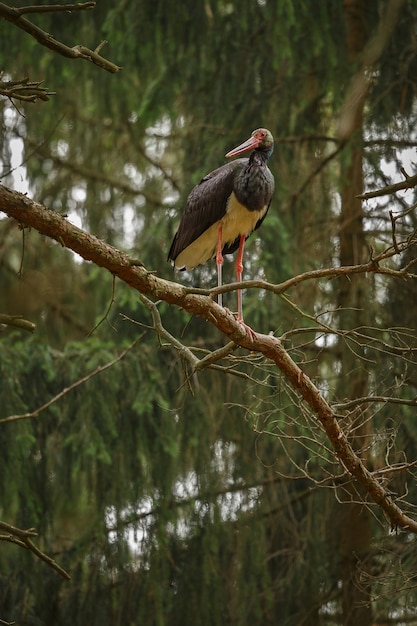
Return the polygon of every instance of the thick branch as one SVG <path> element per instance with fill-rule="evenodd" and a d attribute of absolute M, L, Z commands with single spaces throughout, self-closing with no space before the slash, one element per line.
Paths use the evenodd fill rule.
<path fill-rule="evenodd" d="M 312 381 L 302 371 L 285 350 L 280 340 L 270 335 L 257 334 L 253 337 L 248 335 L 243 327 L 230 312 L 222 308 L 208 296 L 192 293 L 179 284 L 159 278 L 142 266 L 134 266 L 127 255 L 75 226 L 58 214 L 32 201 L 27 197 L 0 185 L 0 209 L 24 226 L 33 228 L 76 252 L 87 261 L 91 261 L 107 270 L 141 293 L 156 299 L 178 306 L 190 313 L 204 318 L 213 324 L 232 341 L 249 350 L 258 352 L 273 361 L 292 386 L 302 397 L 310 409 L 316 416 L 331 443 L 339 462 L 361 484 L 390 520 L 391 528 L 401 527 L 417 534 L 417 522 L 409 517 L 395 504 L 390 495 L 376 477 L 368 470 L 352 448 L 338 422 L 337 417 Z"/>

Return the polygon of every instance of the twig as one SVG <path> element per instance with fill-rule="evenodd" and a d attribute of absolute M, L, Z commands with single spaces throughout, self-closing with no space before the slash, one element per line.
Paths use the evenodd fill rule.
<path fill-rule="evenodd" d="M 26 138 L 29 145 L 33 145 L 33 149 L 30 151 L 26 151 L 25 158 L 20 161 L 19 164 L 5 172 L 2 173 L 2 177 L 7 177 L 17 169 L 27 163 L 32 157 L 35 154 L 41 149 L 43 145 L 49 141 L 54 134 L 56 130 L 61 123 L 65 116 L 64 113 L 55 123 L 50 131 L 43 138 L 42 143 L 34 142 L 30 142 L 30 138 Z M 23 139 L 22 135 L 16 132 L 15 131 L 15 135 Z"/>
<path fill-rule="evenodd" d="M 0 540 L 12 542 L 28 549 L 36 555 L 40 559 L 47 563 L 51 567 L 57 571 L 62 577 L 68 580 L 71 579 L 70 575 L 49 556 L 38 548 L 32 541 L 31 537 L 36 537 L 37 535 L 36 531 L 32 528 L 24 530 L 0 521 L 0 530 L 1 530 L 9 534 L 5 535 L 0 535 Z"/>
<path fill-rule="evenodd" d="M 344 144 L 340 143 L 335 150 L 331 152 L 328 156 L 321 160 L 319 163 L 308 176 L 296 192 L 291 199 L 290 207 L 294 206 L 297 200 L 305 190 L 313 179 L 319 174 L 321 170 L 325 168 L 344 148 Z"/>
<path fill-rule="evenodd" d="M 23 275 L 23 271 L 25 256 L 25 251 L 26 247 L 25 245 L 26 233 L 24 228 L 21 228 L 22 238 L 22 253 L 21 255 L 19 268 L 17 274 L 19 278 L 20 279 L 21 279 Z"/>
<path fill-rule="evenodd" d="M 35 324 L 25 319 L 19 315 L 14 315 L 0 314 L 0 324 L 11 326 L 32 332 L 34 332 L 36 328 Z"/>
<path fill-rule="evenodd" d="M 70 12 L 80 10 L 85 10 L 94 9 L 96 5 L 96 1 L 89 1 L 89 2 L 73 4 L 55 5 L 45 5 L 37 6 L 19 7 L 14 10 L 21 15 L 32 13 L 60 12 Z"/>
<path fill-rule="evenodd" d="M 181 508 L 189 506 L 199 501 L 206 502 L 214 500 L 220 497 L 231 493 L 248 492 L 255 489 L 259 489 L 282 482 L 282 477 L 274 475 L 265 479 L 257 481 L 240 483 L 228 484 L 224 487 L 215 490 L 196 493 L 190 496 L 186 496 L 170 500 L 169 505 L 169 509 Z M 147 518 L 158 514 L 158 504 L 156 501 L 154 506 L 148 510 L 128 514 L 118 519 L 117 523 L 106 528 L 107 533 L 119 532 L 121 528 L 125 528 L 126 526 L 133 525 Z M 300 496 L 298 494 L 290 501 L 298 500 Z M 312 493 L 312 489 L 310 487 L 307 492 Z"/>
<path fill-rule="evenodd" d="M 394 214 L 392 210 L 389 211 L 390 220 L 391 222 L 393 247 L 397 254 L 400 252 L 397 240 L 396 231 L 396 222 L 406 216 L 410 213 L 416 209 L 417 205 L 415 204 L 406 209 L 404 212 L 398 214 Z M 411 237 L 412 239 L 416 233 L 411 233 Z M 406 241 L 410 242 L 410 237 L 408 237 Z"/>
<path fill-rule="evenodd" d="M 98 367 L 93 371 L 62 390 L 47 402 L 40 407 L 31 412 L 16 415 L 12 415 L 5 418 L 0 419 L 0 424 L 38 417 L 40 414 L 73 390 L 97 375 L 108 369 L 124 358 L 124 357 L 134 346 L 140 340 L 140 336 L 132 342 L 129 346 L 114 359 L 106 364 Z"/>
<path fill-rule="evenodd" d="M 242 289 L 258 288 L 279 295 L 301 284 L 306 281 L 321 279 L 319 278 L 334 279 L 343 276 L 349 276 L 355 274 L 361 274 L 372 273 L 390 276 L 405 279 L 417 279 L 417 274 L 411 273 L 404 268 L 397 270 L 379 265 L 382 261 L 386 260 L 408 249 L 415 241 L 416 234 L 414 231 L 405 241 L 397 243 L 396 247 L 390 246 L 379 254 L 373 257 L 366 263 L 355 265 L 318 269 L 304 272 L 289 279 L 281 283 L 276 284 L 263 280 L 250 280 L 225 284 L 220 287 L 205 289 L 190 287 L 183 287 L 186 293 L 191 294 L 196 294 L 214 297 L 221 293 L 227 293 Z M 408 209 L 407 213 L 415 209 L 417 204 Z"/>
<path fill-rule="evenodd" d="M 28 77 L 23 78 L 23 79 L 15 81 L 0 81 L 0 94 L 12 100 L 14 99 L 26 102 L 35 102 L 39 99 L 44 101 L 48 101 L 50 96 L 55 94 L 55 92 L 41 86 L 44 81 L 39 81 L 31 82 Z"/>
<path fill-rule="evenodd" d="M 141 195 L 149 203 L 157 206 L 157 200 L 143 190 L 130 184 L 128 181 L 124 181 L 117 177 L 88 167 L 86 163 L 77 163 L 58 156 L 45 149 L 43 144 L 39 144 L 27 138 L 27 143 L 31 146 L 33 146 L 34 152 L 46 159 L 51 160 L 60 168 L 65 168 L 71 172 L 79 176 L 83 179 L 88 178 L 110 186 L 120 190 L 124 193 L 135 196 Z"/>
<path fill-rule="evenodd" d="M 107 309 L 103 317 L 97 322 L 93 328 L 89 331 L 88 336 L 89 337 L 94 333 L 103 322 L 107 320 L 113 305 L 115 302 L 115 277 L 113 274 L 112 281 L 112 291 L 111 298 L 108 305 Z M 115 329 L 109 321 L 108 323 L 113 330 L 115 330 Z"/>
<path fill-rule="evenodd" d="M 213 297 L 221 293 L 226 293 L 242 289 L 258 288 L 279 295 L 300 284 L 310 280 L 316 280 L 321 278 L 334 279 L 343 276 L 349 276 L 355 274 L 361 274 L 372 273 L 390 276 L 405 279 L 417 279 L 417 274 L 405 272 L 403 268 L 400 270 L 396 270 L 386 267 L 380 266 L 380 260 L 384 260 L 393 256 L 405 250 L 410 246 L 411 242 L 402 242 L 398 244 L 398 252 L 392 247 L 389 252 L 378 255 L 368 262 L 363 264 L 357 265 L 328 268 L 308 271 L 293 277 L 281 283 L 276 284 L 261 280 L 250 280 L 231 283 L 210 289 L 201 289 L 189 287 L 185 287 L 187 293 L 192 294 L 209 295 Z"/>
<path fill-rule="evenodd" d="M 393 210 L 389 210 L 389 214 L 391 222 L 392 230 L 392 236 L 393 246 L 396 252 L 399 253 L 399 250 L 396 235 L 396 223 L 397 219 L 394 215 L 392 211 Z"/>
<path fill-rule="evenodd" d="M 43 552 L 31 541 L 28 537 L 24 542 L 29 550 L 30 550 L 39 558 L 45 562 L 51 567 L 57 571 L 62 577 L 68 580 L 72 580 L 70 576 L 62 567 L 58 565 L 54 559 Z"/>
<path fill-rule="evenodd" d="M 232 367 L 228 367 L 216 365 L 216 362 L 225 358 L 231 354 L 238 346 L 233 342 L 229 342 L 224 346 L 216 350 L 211 352 L 201 359 L 195 356 L 191 349 L 184 345 L 163 326 L 157 305 L 149 298 L 142 294 L 138 294 L 141 301 L 151 313 L 153 321 L 153 326 L 148 328 L 155 331 L 159 338 L 164 338 L 168 343 L 172 347 L 184 358 L 191 364 L 193 373 L 207 368 L 216 369 L 227 373 L 231 373 L 240 377 L 247 379 L 249 378 L 247 374 L 236 370 Z M 142 326 L 144 325 L 121 313 L 121 318 Z"/>
<path fill-rule="evenodd" d="M 417 398 L 410 400 L 392 397 L 382 396 L 370 396 L 357 398 L 353 400 L 341 403 L 333 403 L 332 407 L 336 409 L 350 409 L 356 406 L 366 403 L 384 403 L 405 405 L 417 407 Z"/>
<path fill-rule="evenodd" d="M 359 199 L 367 199 L 371 198 L 380 197 L 386 195 L 394 194 L 398 191 L 406 189 L 414 188 L 417 184 L 417 175 L 407 177 L 404 181 L 390 185 L 378 190 L 368 192 L 355 196 Z"/>
<path fill-rule="evenodd" d="M 36 531 L 32 528 L 24 530 L 16 527 L 5 522 L 0 521 L 0 530 L 1 530 L 10 534 L 18 537 L 23 540 L 29 537 L 36 537 L 37 535 Z"/>

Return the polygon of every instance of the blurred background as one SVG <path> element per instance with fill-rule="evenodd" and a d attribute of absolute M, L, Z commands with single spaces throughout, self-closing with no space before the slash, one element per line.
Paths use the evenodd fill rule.
<path fill-rule="evenodd" d="M 0 419 L 35 410 L 66 387 L 116 358 L 136 339 L 130 351 L 112 367 L 91 378 L 35 418 L 0 424 L 0 518 L 22 528 L 36 527 L 39 546 L 72 574 L 70 583 L 18 545 L 0 544 L 0 619 L 23 625 L 166 625 L 197 626 L 417 624 L 417 548 L 414 534 L 390 532 L 386 519 L 344 472 L 315 419 L 273 366 L 258 355 L 237 349 L 222 370 L 194 374 L 178 353 L 148 328 L 153 319 L 138 294 L 98 267 L 3 215 L 0 221 L 0 312 L 21 315 L 37 324 L 34 335 L 5 326 L 0 337 Z M 0 22 L 0 65 L 3 81 L 31 77 L 56 93 L 47 102 L 27 103 L 1 97 L 0 182 L 67 216 L 71 222 L 137 258 L 161 277 L 197 287 L 216 286 L 215 261 L 187 273 L 176 273 L 165 260 L 188 193 L 201 177 L 225 162 L 224 154 L 261 126 L 272 130 L 276 146 L 270 164 L 277 186 L 264 226 L 247 241 L 244 279 L 263 278 L 275 284 L 308 270 L 363 263 L 394 244 L 390 210 L 396 217 L 396 237 L 402 251 L 385 263 L 389 268 L 414 270 L 416 218 L 413 189 L 361 203 L 356 195 L 414 176 L 416 159 L 417 5 L 414 1 L 172 0 L 99 0 L 94 10 L 26 15 L 28 19 L 67 45 L 82 44 L 92 49 L 107 39 L 101 54 L 124 69 L 114 76 L 88 62 L 60 57 L 7 21 Z M 245 321 L 258 332 L 282 334 L 285 347 L 335 407 L 354 448 L 411 516 L 416 514 L 416 487 L 412 464 L 417 457 L 417 429 L 415 425 L 417 288 L 413 282 L 386 275 L 362 274 L 355 277 L 307 281 L 287 292 L 287 299 L 254 289 L 244 293 Z M 158 307 L 166 329 L 201 356 L 227 342 L 212 325 L 162 303 Z M 224 282 L 234 280 L 233 256 L 224 265 Z M 236 293 L 224 296 L 224 305 L 235 308 Z"/>

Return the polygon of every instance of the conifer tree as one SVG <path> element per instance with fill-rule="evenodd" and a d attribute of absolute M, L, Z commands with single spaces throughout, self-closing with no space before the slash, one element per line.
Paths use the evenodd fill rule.
<path fill-rule="evenodd" d="M 81 45 L 85 58 L 64 57 L 32 38 L 4 8 L 0 43 L 3 77 L 0 208 L 10 219 L 1 219 L 2 322 L 10 322 L 1 338 L 0 445 L 2 458 L 0 619 L 19 623 L 66 624 L 162 623 L 201 624 L 366 624 L 407 619 L 417 605 L 413 586 L 415 474 L 415 318 L 413 306 L 415 227 L 413 199 L 394 190 L 363 202 L 357 196 L 399 181 L 404 147 L 414 147 L 416 54 L 413 28 L 417 17 L 414 2 L 346 0 L 315 3 L 186 1 L 180 7 L 170 0 L 113 3 L 104 0 L 90 10 L 24 12 L 20 15 L 66 46 Z M 176 277 L 166 262 L 166 253 L 188 191 L 205 173 L 220 165 L 227 150 L 259 125 L 269 127 L 277 140 L 271 166 L 278 184 L 265 227 L 248 241 L 248 264 L 245 314 L 259 338 L 251 343 L 232 316 L 225 315 L 210 297 L 216 270 L 211 264 Z M 26 198 L 6 188 L 20 189 L 21 179 L 28 185 Z M 24 169 L 12 171 L 18 150 Z M 232 282 L 232 263 L 225 263 L 225 278 Z M 224 302 L 229 307 L 237 294 L 226 292 Z M 413 189 L 412 170 L 404 183 Z"/>

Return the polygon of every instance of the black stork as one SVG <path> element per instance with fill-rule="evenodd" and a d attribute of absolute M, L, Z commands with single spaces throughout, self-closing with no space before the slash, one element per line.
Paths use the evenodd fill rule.
<path fill-rule="evenodd" d="M 260 227 L 268 211 L 274 189 L 274 178 L 267 164 L 275 146 L 272 133 L 263 127 L 252 132 L 250 138 L 226 154 L 226 159 L 253 150 L 249 158 L 240 158 L 224 165 L 205 176 L 192 190 L 189 196 L 177 231 L 172 242 L 168 255 L 168 260 L 173 262 L 175 267 L 182 270 L 188 270 L 205 263 L 212 258 L 216 258 L 218 277 L 218 286 L 222 285 L 222 273 L 223 255 L 238 251 L 235 265 L 237 281 L 241 283 L 243 270 L 243 254 L 245 242 L 252 232 Z M 245 326 L 243 319 L 241 290 L 238 290 L 238 311 L 237 320 Z M 222 304 L 221 293 L 218 298 L 218 304 Z"/>

